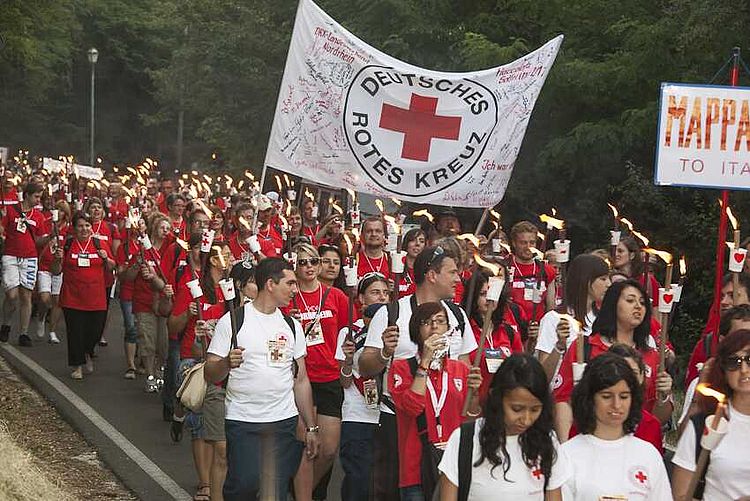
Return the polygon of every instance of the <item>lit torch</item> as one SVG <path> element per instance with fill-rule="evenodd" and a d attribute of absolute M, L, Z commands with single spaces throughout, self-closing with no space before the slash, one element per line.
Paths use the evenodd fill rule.
<path fill-rule="evenodd" d="M 711 388 L 704 383 L 699 383 L 696 388 L 696 392 L 704 396 L 717 399 L 717 406 L 710 424 L 705 423 L 701 441 L 701 448 L 696 465 L 695 470 L 692 472 L 685 499 L 692 500 L 699 481 L 702 478 L 708 464 L 710 452 L 718 446 L 726 433 L 728 424 L 723 416 L 726 405 L 726 396 L 722 393 Z"/>
<path fill-rule="evenodd" d="M 658 308 L 660 315 L 661 331 L 659 349 L 660 362 L 659 367 L 659 373 L 666 370 L 665 360 L 666 348 L 668 341 L 668 316 L 672 310 L 674 302 L 674 293 L 671 287 L 671 283 L 673 271 L 673 257 L 670 253 L 646 247 L 643 251 L 647 254 L 655 255 L 661 259 L 666 263 L 666 273 L 665 286 L 659 290 L 658 304 Z"/>

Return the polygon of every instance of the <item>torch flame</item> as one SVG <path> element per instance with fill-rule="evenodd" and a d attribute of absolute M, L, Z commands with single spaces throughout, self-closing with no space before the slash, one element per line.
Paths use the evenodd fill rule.
<path fill-rule="evenodd" d="M 247 230 L 252 230 L 252 228 L 249 222 L 242 216 L 241 215 L 238 219 L 238 222 L 244 226 Z"/>
<path fill-rule="evenodd" d="M 189 249 L 189 247 L 188 242 L 179 238 L 176 238 L 176 243 L 180 246 L 185 250 L 188 251 Z"/>
<path fill-rule="evenodd" d="M 658 256 L 660 258 L 667 264 L 671 264 L 673 260 L 673 256 L 667 252 L 647 247 L 643 249 L 646 253 Z"/>
<path fill-rule="evenodd" d="M 538 258 L 540 259 L 544 259 L 545 256 L 544 253 L 535 247 L 529 247 L 530 251 Z"/>
<path fill-rule="evenodd" d="M 579 331 L 581 330 L 582 326 L 582 324 L 572 316 L 568 314 L 559 314 L 560 318 L 563 319 L 567 320 L 570 324 L 575 325 L 577 326 Z"/>
<path fill-rule="evenodd" d="M 343 215 L 343 209 L 335 202 L 337 201 L 334 201 L 330 204 L 332 209 L 336 210 L 339 214 Z"/>
<path fill-rule="evenodd" d="M 686 276 L 687 270 L 686 260 L 684 254 L 680 259 L 679 261 L 680 273 L 681 276 Z"/>
<path fill-rule="evenodd" d="M 502 219 L 501 218 L 500 213 L 496 211 L 493 209 L 491 209 L 490 212 L 491 216 L 498 220 Z"/>
<path fill-rule="evenodd" d="M 731 208 L 727 205 L 726 210 L 727 216 L 729 219 L 731 223 L 734 230 L 740 229 L 739 228 L 738 222 L 737 220 L 733 214 Z"/>
<path fill-rule="evenodd" d="M 347 233 L 344 233 L 343 237 L 346 243 L 348 256 L 351 256 L 353 249 L 353 243 Z"/>
<path fill-rule="evenodd" d="M 467 233 L 457 236 L 457 238 L 463 240 L 467 240 L 473 244 L 475 248 L 479 249 L 481 245 L 479 239 L 474 234 L 470 233 Z"/>
<path fill-rule="evenodd" d="M 648 247 L 650 240 L 641 233 L 633 229 L 631 229 L 632 234 L 642 241 L 645 247 Z"/>
<path fill-rule="evenodd" d="M 401 207 L 402 203 L 401 201 L 395 198 L 391 198 L 390 200 L 396 205 L 399 207 Z"/>
<path fill-rule="evenodd" d="M 274 176 L 278 187 L 279 192 L 282 192 L 282 184 L 281 179 L 279 175 L 276 175 Z"/>
<path fill-rule="evenodd" d="M 375 202 L 375 204 L 381 213 L 383 213 L 385 212 L 383 203 L 380 199 L 376 199 Z"/>
<path fill-rule="evenodd" d="M 634 226 L 628 219 L 623 217 L 619 220 L 628 227 L 631 232 L 634 230 Z"/>
<path fill-rule="evenodd" d="M 219 246 L 213 246 L 212 249 L 216 251 L 217 257 L 219 259 L 220 265 L 222 269 L 226 269 L 227 265 L 227 263 L 225 259 L 222 250 L 223 249 Z"/>
<path fill-rule="evenodd" d="M 424 209 L 420 210 L 414 211 L 412 215 L 415 217 L 423 216 L 426 217 L 432 224 L 434 221 L 434 217 L 427 209 Z"/>
<path fill-rule="evenodd" d="M 283 176 L 287 187 L 291 187 L 291 184 L 288 176 L 285 172 L 283 175 Z"/>
<path fill-rule="evenodd" d="M 540 232 L 537 232 L 537 238 L 543 241 L 546 239 L 544 234 Z"/>
<path fill-rule="evenodd" d="M 475 262 L 480 266 L 486 268 L 492 272 L 493 276 L 497 276 L 500 271 L 500 266 L 496 264 L 488 262 L 484 260 L 480 257 L 478 253 L 474 253 L 474 258 Z"/>
<path fill-rule="evenodd" d="M 212 212 L 200 198 L 196 198 L 194 201 L 198 204 L 204 213 L 211 219 L 213 218 L 213 214 Z"/>
<path fill-rule="evenodd" d="M 356 200 L 356 192 L 353 190 L 349 188 L 344 188 L 351 197 L 353 202 Z"/>
<path fill-rule="evenodd" d="M 727 397 L 722 393 L 714 389 L 710 388 L 710 386 L 704 383 L 697 384 L 696 390 L 703 395 L 708 397 L 712 397 L 716 399 L 720 403 L 725 403 Z"/>
<path fill-rule="evenodd" d="M 564 225 L 564 221 L 551 216 L 544 214 L 540 214 L 539 218 L 543 223 L 547 224 L 552 227 L 559 230 L 563 229 Z"/>
<path fill-rule="evenodd" d="M 611 210 L 612 210 L 614 218 L 617 219 L 618 219 L 619 215 L 619 213 L 616 207 L 613 205 L 609 203 L 607 204 Z"/>

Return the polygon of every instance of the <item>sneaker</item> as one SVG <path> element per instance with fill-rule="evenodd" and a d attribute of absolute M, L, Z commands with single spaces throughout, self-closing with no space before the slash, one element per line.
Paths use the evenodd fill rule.
<path fill-rule="evenodd" d="M 0 342 L 8 342 L 10 333 L 11 327 L 10 325 L 3 325 L 1 326 L 0 327 Z"/>
<path fill-rule="evenodd" d="M 32 345 L 32 341 L 28 334 L 20 334 L 19 337 L 18 342 L 19 346 L 24 347 L 31 347 Z"/>
<path fill-rule="evenodd" d="M 149 393 L 154 393 L 158 391 L 158 390 L 155 377 L 151 375 L 149 375 L 146 380 L 145 391 Z"/>
<path fill-rule="evenodd" d="M 88 357 L 87 358 L 84 368 L 84 372 L 87 374 L 92 374 L 94 371 L 94 364 L 92 359 Z"/>
<path fill-rule="evenodd" d="M 70 375 L 71 378 L 75 380 L 82 380 L 83 378 L 83 374 L 82 367 L 78 366 Z"/>
<path fill-rule="evenodd" d="M 30 331 L 34 333 L 38 339 L 43 339 L 45 336 L 45 326 L 44 321 L 39 319 L 35 317 L 32 317 L 30 323 Z"/>
<path fill-rule="evenodd" d="M 102 337 L 99 342 L 99 346 L 104 347 L 108 346 L 108 344 L 107 340 L 103 337 Z"/>
<path fill-rule="evenodd" d="M 136 374 L 135 369 L 131 368 L 128 368 L 125 373 L 124 376 L 125 379 L 132 380 L 136 379 Z"/>
<path fill-rule="evenodd" d="M 50 331 L 49 336 L 49 341 L 47 341 L 51 344 L 59 344 L 60 342 L 60 340 L 54 331 Z"/>
<path fill-rule="evenodd" d="M 174 417 L 170 425 L 170 436 L 173 442 L 177 443 L 181 441 L 184 421 L 184 417 L 179 420 L 177 417 Z"/>

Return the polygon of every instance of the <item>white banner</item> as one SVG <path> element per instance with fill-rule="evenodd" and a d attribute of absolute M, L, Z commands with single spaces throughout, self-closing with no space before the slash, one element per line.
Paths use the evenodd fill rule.
<path fill-rule="evenodd" d="M 686 186 L 731 189 L 750 189 L 750 88 L 663 83 L 661 90 L 655 173 L 655 184 L 660 185 Z"/>
<path fill-rule="evenodd" d="M 51 173 L 57 173 L 62 172 L 69 173 L 69 172 L 82 178 L 88 179 L 101 180 L 104 176 L 103 170 L 99 168 L 81 165 L 79 164 L 73 164 L 55 159 L 44 157 L 43 160 L 43 168 Z"/>
<path fill-rule="evenodd" d="M 379 196 L 440 205 L 472 207 L 490 207 L 502 200 L 536 100 L 562 42 L 562 34 L 535 51 L 505 66 L 468 73 L 445 73 L 422 69 L 395 59 L 368 45 L 344 29 L 310 0 L 300 0 L 265 162 L 269 166 L 333 187 L 346 188 Z"/>

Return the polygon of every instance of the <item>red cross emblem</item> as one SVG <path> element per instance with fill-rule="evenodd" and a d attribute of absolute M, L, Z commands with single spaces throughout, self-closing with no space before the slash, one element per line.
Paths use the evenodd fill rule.
<path fill-rule="evenodd" d="M 636 479 L 642 484 L 644 484 L 648 478 L 643 472 L 639 470 L 635 476 Z"/>
<path fill-rule="evenodd" d="M 409 109 L 403 109 L 383 102 L 379 126 L 384 129 L 400 132 L 404 134 L 401 158 L 428 162 L 432 138 L 458 140 L 462 121 L 461 117 L 441 116 L 436 114 L 438 98 L 419 95 L 412 93 Z"/>
<path fill-rule="evenodd" d="M 201 245 L 205 247 L 210 245 L 212 243 L 208 236 L 204 234 L 204 235 L 201 241 Z"/>
<path fill-rule="evenodd" d="M 535 468 L 537 469 L 533 470 L 532 474 L 538 481 L 543 476 L 543 472 L 539 468 Z"/>

